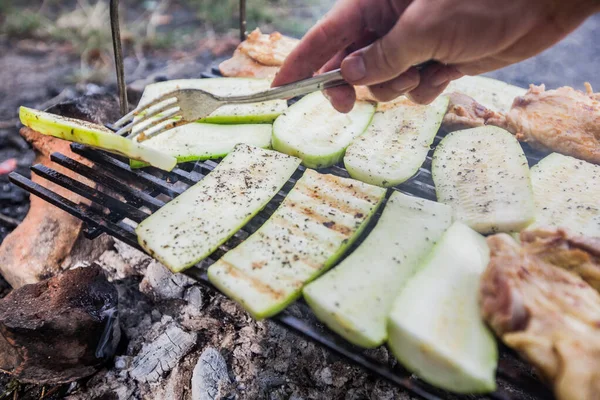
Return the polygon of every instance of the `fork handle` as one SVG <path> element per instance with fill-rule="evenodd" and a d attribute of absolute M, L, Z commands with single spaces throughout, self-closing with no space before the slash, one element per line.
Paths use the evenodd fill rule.
<path fill-rule="evenodd" d="M 225 100 L 229 103 L 236 103 L 240 104 L 260 102 L 281 99 L 287 99 L 338 86 L 348 84 L 342 76 L 340 68 L 320 74 L 313 77 L 277 87 L 261 92 L 243 96 L 227 97 Z M 419 70 L 436 63 L 433 59 L 414 66 Z"/>
<path fill-rule="evenodd" d="M 260 102 L 279 99 L 287 99 L 334 87 L 343 85 L 348 83 L 343 79 L 340 68 L 307 79 L 277 87 L 261 92 L 249 95 L 229 97 L 226 99 L 228 103 L 236 103 L 240 104 Z"/>

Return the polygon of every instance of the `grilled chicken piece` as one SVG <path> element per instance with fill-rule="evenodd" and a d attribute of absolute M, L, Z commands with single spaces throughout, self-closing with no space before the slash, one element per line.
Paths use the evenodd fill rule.
<path fill-rule="evenodd" d="M 551 383 L 558 400 L 597 400 L 600 392 L 600 294 L 578 276 L 564 269 L 554 266 L 530 248 L 527 243 L 523 248 L 507 234 L 497 234 L 487 239 L 491 252 L 490 263 L 482 278 L 480 298 L 483 317 L 505 344 L 517 351 L 540 371 L 541 375 Z"/>
<path fill-rule="evenodd" d="M 240 51 L 259 63 L 268 66 L 281 66 L 287 56 L 296 46 L 299 42 L 299 40 L 285 36 L 278 32 L 274 32 L 270 34 L 263 34 L 258 28 L 248 35 L 247 39 L 237 47 Z"/>
<path fill-rule="evenodd" d="M 529 90 L 525 95 L 516 98 L 511 109 L 506 116 L 507 129 L 515 134 L 520 141 L 524 141 L 539 149 L 554 151 L 600 165 L 600 93 L 594 94 L 590 84 L 586 82 L 586 93 L 567 87 L 546 91 L 544 85 L 539 86 L 531 85 Z"/>
<path fill-rule="evenodd" d="M 247 77 L 273 79 L 287 56 L 296 46 L 299 40 L 285 36 L 278 32 L 274 32 L 270 34 L 263 34 L 258 28 L 248 35 L 247 39 L 238 46 L 234 53 L 232 58 L 224 61 L 219 65 L 219 69 L 222 75 L 226 77 Z M 376 101 L 366 86 L 355 86 L 357 99 L 367 101 Z"/>
<path fill-rule="evenodd" d="M 503 114 L 489 109 L 482 105 L 472 98 L 462 93 L 455 92 L 448 95 L 450 100 L 447 113 L 444 117 L 442 124 L 442 129 L 448 132 L 488 125 L 493 125 L 505 128 L 505 118 Z"/>
<path fill-rule="evenodd" d="M 582 236 L 569 236 L 565 230 L 561 229 L 546 230 L 538 229 L 537 230 L 523 231 L 520 236 L 523 245 L 529 254 L 537 256 L 545 262 L 572 272 L 578 275 L 595 289 L 600 292 L 600 238 L 590 238 Z"/>
<path fill-rule="evenodd" d="M 292 51 L 299 41 L 295 39 L 281 35 L 278 31 L 271 34 L 264 34 L 257 28 L 248 35 L 247 39 L 238 46 L 234 53 L 232 58 L 223 62 L 219 65 L 219 69 L 222 74 L 227 77 L 248 77 L 273 79 L 289 53 Z"/>

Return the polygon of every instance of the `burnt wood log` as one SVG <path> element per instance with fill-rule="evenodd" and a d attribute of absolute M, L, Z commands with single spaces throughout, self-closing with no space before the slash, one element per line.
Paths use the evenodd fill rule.
<path fill-rule="evenodd" d="M 70 255 L 77 250 L 81 253 L 90 253 L 88 257 L 83 256 L 78 258 L 91 258 L 93 251 L 103 251 L 110 242 L 96 240 L 93 245 L 82 234 L 83 224 L 77 218 L 32 195 L 30 210 L 21 224 L 10 234 L 5 239 L 0 246 L 0 272 L 14 289 L 26 284 L 36 283 L 72 266 Z M 110 95 L 90 95 L 55 105 L 46 111 L 65 116 L 97 123 L 111 122 L 117 119 L 119 115 L 117 98 Z M 26 127 L 21 129 L 21 134 L 33 147 L 36 151 L 35 163 L 40 163 L 79 180 L 83 183 L 93 187 L 94 183 L 77 175 L 65 168 L 50 161 L 50 153 L 59 152 L 91 167 L 91 162 L 71 152 L 70 142 L 53 137 L 44 135 Z M 88 200 L 74 194 L 63 188 L 34 174 L 32 180 L 76 203 L 90 204 Z"/>
<path fill-rule="evenodd" d="M 113 355 L 120 338 L 120 331 L 117 314 L 118 298 L 116 288 L 108 282 L 99 266 L 68 270 L 50 279 L 16 289 L 0 301 L 0 369 L 23 382 L 40 383 L 60 383 L 69 382 L 92 374 L 98 370 L 107 359 Z"/>

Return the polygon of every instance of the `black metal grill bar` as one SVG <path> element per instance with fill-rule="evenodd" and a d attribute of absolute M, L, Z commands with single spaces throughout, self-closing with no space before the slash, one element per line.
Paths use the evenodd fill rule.
<path fill-rule="evenodd" d="M 132 232 L 124 227 L 122 223 L 116 224 L 106 220 L 103 216 L 96 213 L 87 205 L 77 204 L 62 196 L 30 180 L 15 172 L 11 172 L 9 176 L 10 181 L 20 187 L 32 193 L 53 205 L 63 210 L 89 224 L 102 228 L 104 232 L 110 232 L 111 235 L 130 245 L 136 244 L 137 240 L 131 243 Z"/>
<path fill-rule="evenodd" d="M 161 193 L 171 196 L 182 194 L 183 190 L 165 182 L 164 180 L 148 173 L 142 170 L 132 170 L 129 166 L 129 164 L 112 157 L 101 151 L 93 151 L 78 144 L 71 144 L 71 150 L 75 153 L 85 157 L 95 162 L 100 164 L 111 172 L 130 180 L 152 186 L 161 191 Z"/>
<path fill-rule="evenodd" d="M 63 187 L 68 188 L 73 192 L 110 210 L 114 208 L 123 209 L 125 215 L 134 221 L 139 223 L 150 215 L 126 203 L 123 203 L 116 199 L 104 193 L 86 185 L 41 164 L 36 164 L 30 168 L 35 173 L 40 176 Z M 123 219 L 121 214 L 119 219 Z"/>
<path fill-rule="evenodd" d="M 98 169 L 95 170 L 87 166 L 59 153 L 53 153 L 50 158 L 54 162 L 84 177 L 94 181 L 119 193 L 132 205 L 137 207 L 146 206 L 152 211 L 156 211 L 166 203 L 142 191 L 133 189 L 132 187 L 121 182 Z"/>
<path fill-rule="evenodd" d="M 76 204 L 36 183 L 15 173 L 9 175 L 12 182 L 87 223 L 86 236 L 95 237 L 104 232 L 139 250 L 143 250 L 138 243 L 134 229 L 121 218 L 127 217 L 134 221 L 140 220 L 143 206 L 154 212 L 167 202 L 198 182 L 218 165 L 218 161 L 208 160 L 182 164 L 169 173 L 150 167 L 139 169 L 131 169 L 127 160 L 122 157 L 88 148 L 78 144 L 71 144 L 73 152 L 94 161 L 96 165 L 91 168 L 59 153 L 52 154 L 51 160 L 99 184 L 98 190 L 83 185 L 78 187 L 75 179 L 58 179 L 54 182 L 109 209 L 108 215 L 83 204 Z M 403 388 L 412 394 L 427 400 L 450 399 L 481 399 L 481 396 L 463 396 L 450 394 L 434 387 L 414 377 L 400 366 L 391 368 L 364 354 L 363 350 L 353 346 L 336 334 L 323 327 L 311 314 L 304 320 L 296 316 L 298 307 L 309 308 L 301 298 L 294 305 L 272 318 L 273 321 L 323 346 L 374 374 Z M 508 400 L 512 399 L 537 400 L 552 398 L 551 391 L 539 382 L 536 377 L 522 373 L 522 365 L 513 352 L 504 351 L 498 366 L 497 377 L 501 388 L 503 383 L 508 384 L 510 395 L 501 389 L 484 397 L 496 400 Z M 301 166 L 271 202 L 247 224 L 210 256 L 194 268 L 188 269 L 184 273 L 211 289 L 216 290 L 209 281 L 205 268 L 258 229 L 277 208 L 306 168 Z M 409 195 L 435 200 L 435 190 L 430 170 L 434 148 L 444 136 L 443 132 L 436 137 L 424 163 L 414 177 L 393 189 Z M 547 154 L 532 149 L 526 144 L 522 144 L 531 167 Z M 350 176 L 343 167 L 337 165 L 320 171 L 344 177 Z M 36 168 L 32 171 L 51 179 L 61 174 L 46 167 Z M 203 77 L 220 77 L 219 69 L 215 67 L 208 73 L 202 73 Z M 104 188 L 113 191 L 123 202 L 107 194 L 97 194 Z M 146 189 L 138 190 L 123 182 L 135 182 Z M 85 196 L 82 191 L 85 187 L 93 193 Z M 372 222 L 372 227 L 380 215 L 381 209 Z"/>
<path fill-rule="evenodd" d="M 410 374 L 404 370 L 393 371 L 367 356 L 361 354 L 338 338 L 331 334 L 317 331 L 304 321 L 292 315 L 287 310 L 271 319 L 281 325 L 287 327 L 300 334 L 329 348 L 338 354 L 363 367 L 408 390 L 414 394 L 428 400 L 441 400 L 441 398 L 431 394 L 421 386 L 425 384 L 410 378 Z M 12 182 L 80 219 L 88 223 L 96 224 L 107 233 L 139 250 L 144 251 L 139 244 L 132 228 L 122 222 L 116 224 L 106 221 L 92 211 L 88 206 L 81 204 L 76 204 L 67 199 L 13 172 L 10 176 Z M 204 269 L 195 267 L 183 272 L 213 290 L 217 290 L 209 281 Z M 73 190 L 72 184 L 77 182 L 73 180 L 57 180 L 56 183 Z M 213 263 L 219 256 L 214 254 L 203 263 L 207 265 Z M 31 168 L 36 174 L 40 169 L 37 165 Z M 56 171 L 50 170 L 48 175 L 53 176 Z M 230 250 L 227 246 L 224 251 Z M 96 193 L 101 193 L 90 188 Z"/>
<path fill-rule="evenodd" d="M 317 330 L 306 322 L 285 311 L 272 319 L 276 322 L 287 327 L 324 346 L 355 363 L 425 399 L 437 399 L 445 397 L 432 394 L 439 390 L 414 379 L 404 370 L 393 370 L 361 354 L 360 350 L 348 345 L 336 335 L 325 331 Z M 111 202 L 112 212 L 108 215 L 99 215 L 86 205 L 73 203 L 66 199 L 19 175 L 13 173 L 10 177 L 13 182 L 97 228 L 142 251 L 139 245 L 133 228 L 122 221 L 116 223 L 107 219 L 111 217 L 120 216 L 124 209 L 130 211 L 135 205 L 124 203 L 112 198 Z M 277 207 L 279 202 L 284 198 L 304 169 L 300 168 L 283 190 L 276 196 L 279 201 L 273 202 L 247 225 L 202 263 L 205 266 L 210 265 L 224 253 L 235 246 L 262 224 Z M 521 376 L 505 372 L 501 364 L 498 371 L 498 377 L 514 381 L 519 380 L 520 385 L 540 397 L 539 393 L 546 393 L 535 379 L 523 380 Z M 204 268 L 192 268 L 184 273 L 214 289 L 208 280 Z M 99 168 L 90 168 L 86 166 L 86 178 L 99 182 L 101 176 L 106 176 Z M 53 159 L 61 161 L 61 165 L 68 165 L 76 169 L 84 165 L 59 154 L 54 154 Z M 55 182 L 68 189 L 77 193 L 76 185 L 80 182 L 70 179 L 57 179 Z M 212 161 L 196 163 L 191 170 L 203 169 L 208 172 L 214 169 L 219 163 Z M 42 169 L 35 165 L 33 172 L 43 171 L 43 175 L 56 176 L 57 172 L 46 167 Z M 494 399 L 501 400 L 511 398 L 503 393 L 497 392 L 489 396 Z M 343 175 L 339 170 L 346 172 L 338 167 L 333 167 L 326 172 Z M 114 159 L 111 155 L 103 154 L 96 159 Z M 102 197 L 96 194 L 88 197 L 100 202 Z M 83 185 L 95 194 L 100 192 Z M 153 181 L 148 181 L 150 186 L 156 187 Z M 130 189 L 139 196 L 141 192 Z M 117 185 L 110 188 L 117 190 Z M 205 174 L 199 174 L 200 179 Z M 171 192 L 172 197 L 176 194 Z"/>

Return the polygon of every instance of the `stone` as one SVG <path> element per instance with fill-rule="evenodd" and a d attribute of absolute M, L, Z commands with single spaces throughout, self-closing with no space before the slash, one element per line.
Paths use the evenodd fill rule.
<path fill-rule="evenodd" d="M 191 382 L 192 392 L 192 400 L 213 400 L 225 397 L 223 392 L 230 383 L 226 361 L 216 348 L 208 347 L 202 353 L 194 369 Z"/>
<path fill-rule="evenodd" d="M 0 369 L 23 382 L 42 383 L 60 383 L 69 382 L 92 374 L 98 370 L 106 360 L 113 355 L 120 339 L 120 330 L 118 320 L 118 303 L 117 292 L 114 286 L 108 282 L 98 265 L 66 271 L 53 278 L 34 284 L 26 285 L 14 290 L 0 301 Z"/>
<path fill-rule="evenodd" d="M 188 333 L 174 323 L 167 326 L 164 332 L 151 342 L 145 343 L 137 355 L 133 358 L 130 375 L 134 380 L 146 383 L 150 383 L 160 381 L 161 377 L 173 369 L 177 364 L 195 345 L 197 337 L 197 333 Z"/>

